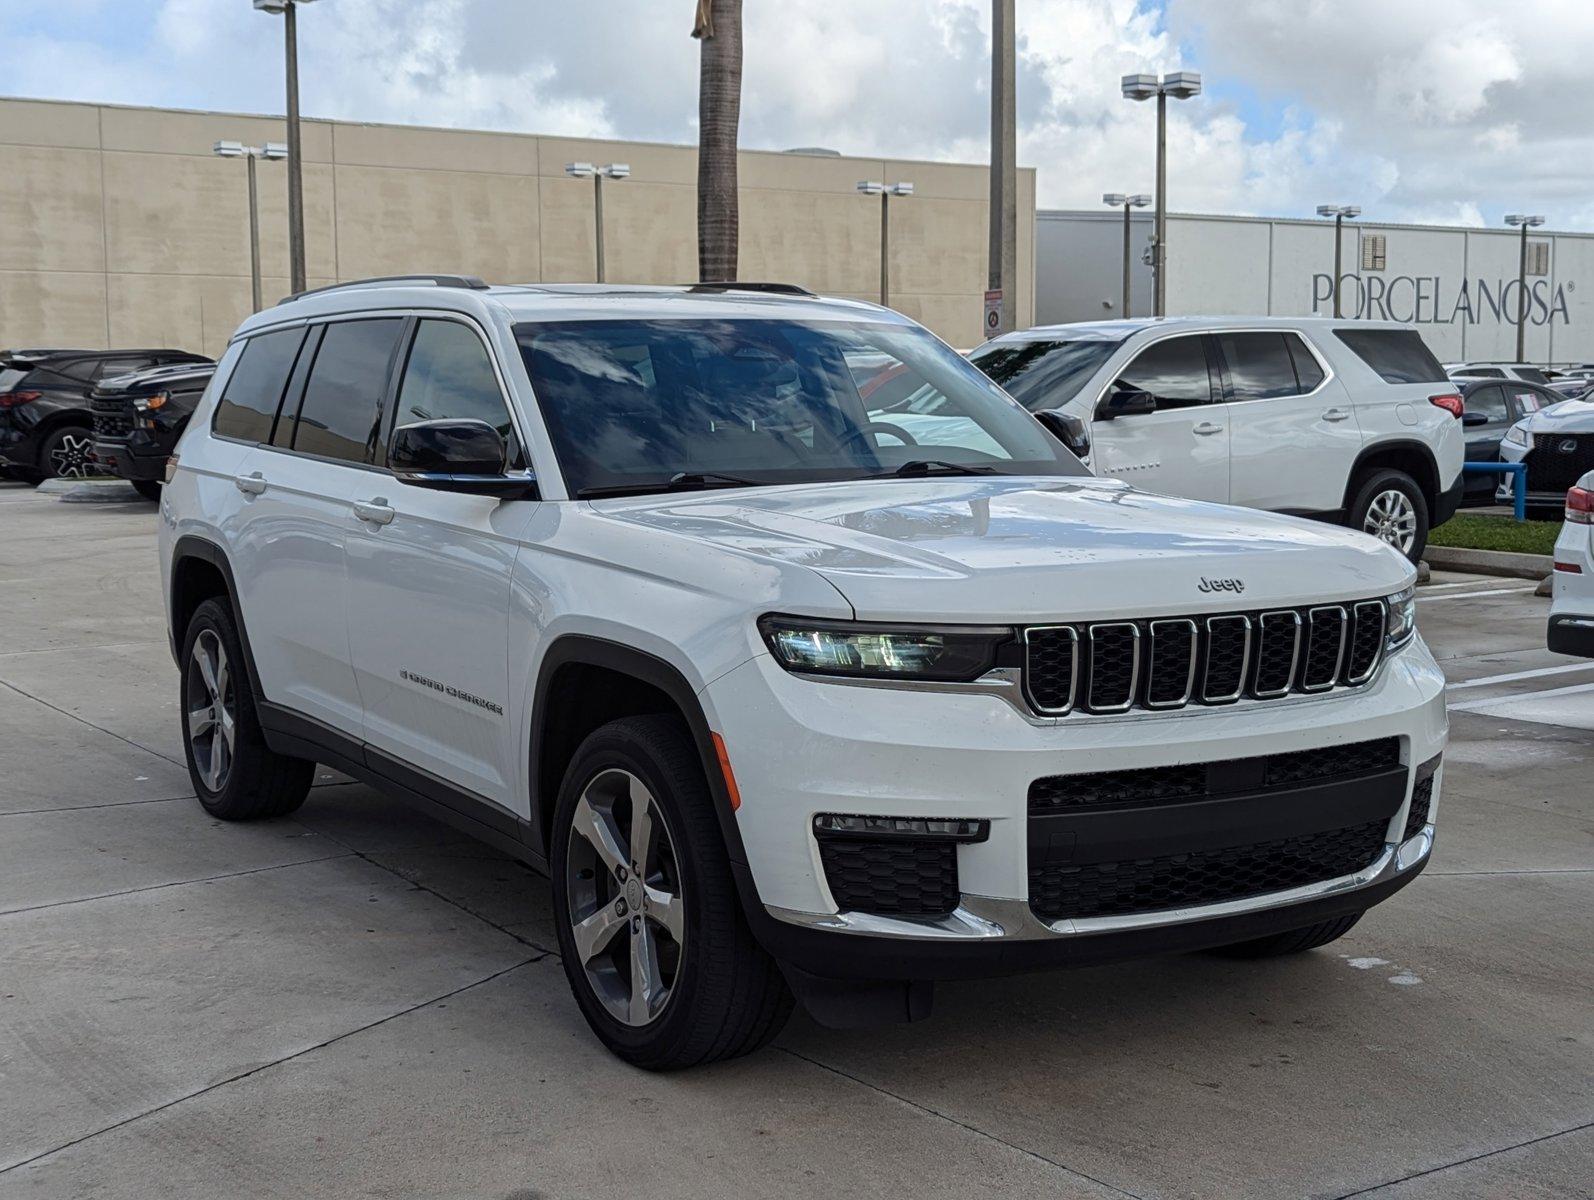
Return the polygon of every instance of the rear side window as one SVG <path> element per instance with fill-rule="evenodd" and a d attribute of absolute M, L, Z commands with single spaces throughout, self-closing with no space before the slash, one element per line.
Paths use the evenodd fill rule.
<path fill-rule="evenodd" d="M 1336 336 L 1387 383 L 1402 384 L 1448 382 L 1447 374 L 1414 329 L 1361 329 L 1345 327 L 1334 330 Z"/>
<path fill-rule="evenodd" d="M 1518 367 L 1515 372 L 1518 378 L 1527 382 L 1548 385 L 1549 379 L 1536 367 Z"/>
<path fill-rule="evenodd" d="M 1326 377 L 1325 372 L 1315 356 L 1300 336 L 1294 333 L 1285 333 L 1285 339 L 1290 351 L 1301 393 L 1309 393 L 1321 385 Z"/>
<path fill-rule="evenodd" d="M 1205 347 L 1201 335 L 1171 338 L 1154 344 L 1139 355 L 1120 375 L 1115 385 L 1115 389 L 1147 393 L 1155 398 L 1157 411 L 1207 404 L 1213 397 Z"/>
<path fill-rule="evenodd" d="M 212 428 L 217 435 L 249 442 L 269 442 L 278 409 L 305 331 L 301 327 L 254 336 L 248 340 L 217 407 Z"/>
<path fill-rule="evenodd" d="M 155 360 L 147 357 L 133 358 L 107 359 L 100 362 L 95 379 L 109 379 L 128 374 L 154 366 Z"/>
<path fill-rule="evenodd" d="M 1292 358 L 1283 334 L 1276 332 L 1236 332 L 1217 335 L 1228 369 L 1234 400 L 1268 399 L 1291 396 L 1300 391 Z"/>
<path fill-rule="evenodd" d="M 338 322 L 327 326 L 310 371 L 291 444 L 295 451 L 320 457 L 364 464 L 376 442 L 390 362 L 404 324 L 400 317 Z"/>

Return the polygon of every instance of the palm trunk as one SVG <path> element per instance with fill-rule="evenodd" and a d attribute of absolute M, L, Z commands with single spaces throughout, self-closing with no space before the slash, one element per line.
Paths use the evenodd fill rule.
<path fill-rule="evenodd" d="M 698 206 L 699 277 L 701 282 L 729 282 L 738 279 L 739 223 L 737 158 L 742 62 L 742 0 L 699 0 L 694 36 L 701 39 L 699 117 Z"/>

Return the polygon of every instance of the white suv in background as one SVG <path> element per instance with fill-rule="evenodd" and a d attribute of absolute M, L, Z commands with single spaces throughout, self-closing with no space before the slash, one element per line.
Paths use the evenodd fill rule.
<path fill-rule="evenodd" d="M 1056 411 L 1088 426 L 1088 440 L 1075 443 L 1097 473 L 1162 493 L 1338 521 L 1380 537 L 1417 561 L 1432 528 L 1450 519 L 1462 494 L 1462 399 L 1415 329 L 1394 323 L 1313 318 L 1215 318 L 1181 317 L 1048 326 L 999 337 L 972 351 L 971 360 L 1033 412 Z"/>
<path fill-rule="evenodd" d="M 1594 658 L 1594 471 L 1590 471 L 1568 490 L 1565 500 L 1565 521 L 1555 544 L 1553 561 L 1552 606 L 1547 629 L 1547 648 L 1558 653 Z"/>
<path fill-rule="evenodd" d="M 584 1017 L 615 1054 L 647 1068 L 679 1067 L 749 1052 L 776 1034 L 796 997 L 831 1025 L 925 1016 L 935 980 L 1213 947 L 1253 956 L 1301 951 L 1335 939 L 1424 868 L 1431 849 L 1446 732 L 1443 677 L 1414 629 L 1413 567 L 1374 539 L 1284 517 L 1157 497 L 1091 474 L 1025 410 L 929 332 L 893 311 L 776 285 L 495 287 L 450 276 L 346 285 L 295 297 L 243 323 L 180 444 L 161 503 L 160 554 L 191 778 L 203 807 L 224 820 L 282 816 L 304 802 L 316 761 L 372 783 L 550 874 L 562 962 Z M 910 422 L 882 406 L 901 379 L 940 398 Z"/>

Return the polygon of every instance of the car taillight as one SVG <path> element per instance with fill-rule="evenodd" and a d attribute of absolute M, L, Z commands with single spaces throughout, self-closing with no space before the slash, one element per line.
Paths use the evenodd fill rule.
<path fill-rule="evenodd" d="M 1429 396 L 1429 402 L 1435 406 L 1447 410 L 1453 417 L 1462 418 L 1464 410 L 1464 402 L 1460 394 L 1450 393 Z"/>
<path fill-rule="evenodd" d="M 40 399 L 41 393 L 36 391 L 13 391 L 0 394 L 0 409 L 9 409 Z"/>
<path fill-rule="evenodd" d="M 1567 493 L 1565 504 L 1565 519 L 1566 523 L 1594 524 L 1594 490 L 1574 486 Z"/>
<path fill-rule="evenodd" d="M 174 453 L 168 457 L 165 464 L 164 479 L 164 483 L 171 483 L 176 473 L 179 463 L 179 455 Z"/>

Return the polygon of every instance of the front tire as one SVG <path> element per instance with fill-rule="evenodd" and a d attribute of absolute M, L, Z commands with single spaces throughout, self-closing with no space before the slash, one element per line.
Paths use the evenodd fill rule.
<path fill-rule="evenodd" d="M 148 501 L 158 503 L 162 494 L 162 483 L 158 480 L 132 480 L 132 486 L 139 496 Z"/>
<path fill-rule="evenodd" d="M 1246 959 L 1258 959 L 1299 953 L 1326 945 L 1347 933 L 1361 919 L 1362 911 L 1261 938 L 1217 948 L 1213 952 L 1228 957 Z"/>
<path fill-rule="evenodd" d="M 748 1054 L 766 1044 L 783 1027 L 794 1000 L 775 962 L 754 939 L 743 914 L 708 787 L 690 735 L 678 718 L 640 715 L 614 721 L 593 732 L 579 747 L 567 771 L 556 808 L 550 861 L 562 964 L 581 1011 L 596 1035 L 617 1057 L 646 1070 L 673 1070 Z"/>
<path fill-rule="evenodd" d="M 1429 509 L 1421 488 L 1409 474 L 1393 469 L 1377 469 L 1369 472 L 1359 479 L 1347 514 L 1347 523 L 1350 527 L 1367 533 L 1393 546 L 1414 563 L 1420 560 L 1428 539 L 1430 524 Z"/>
<path fill-rule="evenodd" d="M 199 604 L 186 630 L 182 657 L 181 708 L 185 754 L 195 793 L 208 814 L 224 820 L 250 820 L 284 816 L 301 806 L 313 781 L 315 763 L 278 754 L 265 743 L 247 676 L 243 649 L 230 608 L 215 598 Z"/>
<path fill-rule="evenodd" d="M 39 469 L 42 478 L 92 478 L 100 473 L 90 457 L 92 445 L 92 432 L 84 427 L 72 425 L 56 429 L 45 440 L 40 449 Z"/>

